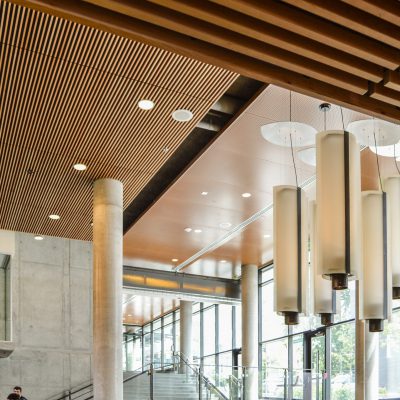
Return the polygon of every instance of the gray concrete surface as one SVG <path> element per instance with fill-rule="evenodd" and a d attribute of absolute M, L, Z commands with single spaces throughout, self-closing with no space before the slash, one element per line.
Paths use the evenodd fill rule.
<path fill-rule="evenodd" d="M 91 300 L 92 284 L 92 246 L 90 242 L 77 241 L 51 237 L 45 237 L 43 241 L 36 241 L 31 234 L 17 233 L 13 235 L 15 243 L 10 243 L 10 250 L 0 245 L 0 251 L 12 253 L 11 266 L 12 304 L 12 339 L 17 346 L 10 358 L 0 359 L 0 399 L 5 399 L 15 385 L 22 385 L 25 396 L 30 400 L 44 400 L 69 388 L 91 379 L 92 333 Z"/>

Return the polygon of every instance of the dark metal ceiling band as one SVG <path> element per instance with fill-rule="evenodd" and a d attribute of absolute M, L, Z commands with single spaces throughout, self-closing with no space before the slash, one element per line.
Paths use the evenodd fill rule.
<path fill-rule="evenodd" d="M 297 186 L 297 269 L 298 283 L 297 281 L 298 289 L 298 312 L 302 312 L 302 227 L 301 204 L 301 188 Z"/>
<path fill-rule="evenodd" d="M 382 192 L 382 214 L 383 222 L 382 226 L 383 230 L 383 284 L 383 312 L 384 320 L 388 318 L 388 276 L 387 253 L 387 196 L 386 192 Z"/>
<path fill-rule="evenodd" d="M 345 209 L 345 271 L 349 276 L 351 272 L 350 253 L 351 254 L 350 248 L 351 244 L 350 237 L 350 228 L 351 230 L 350 221 L 350 165 L 349 140 L 349 132 L 344 131 L 344 171 Z"/>

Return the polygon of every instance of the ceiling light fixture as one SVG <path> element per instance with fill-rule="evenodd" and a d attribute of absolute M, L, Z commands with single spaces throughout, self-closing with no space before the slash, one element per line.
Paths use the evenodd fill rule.
<path fill-rule="evenodd" d="M 201 193 L 202 196 L 207 196 L 208 194 L 208 192 L 206 191 L 204 191 L 202 192 Z"/>
<path fill-rule="evenodd" d="M 180 261 L 176 258 L 171 259 L 172 262 L 176 262 Z"/>
<path fill-rule="evenodd" d="M 85 164 L 77 163 L 78 164 L 74 164 L 73 167 L 74 169 L 79 171 L 83 171 L 87 169 L 87 166 Z"/>
<path fill-rule="evenodd" d="M 316 148 L 313 146 L 298 150 L 297 153 L 298 158 L 304 163 L 308 165 L 310 165 L 314 167 L 316 166 Z"/>
<path fill-rule="evenodd" d="M 272 236 L 269 234 L 264 234 L 264 238 L 269 238 Z"/>
<path fill-rule="evenodd" d="M 196 233 L 200 233 L 203 231 L 200 229 L 195 229 L 194 232 Z"/>
<path fill-rule="evenodd" d="M 223 222 L 219 224 L 220 228 L 225 229 L 227 229 L 231 227 L 233 225 L 229 222 Z"/>
<path fill-rule="evenodd" d="M 317 130 L 309 125 L 298 122 L 291 122 L 279 122 L 267 124 L 261 127 L 261 133 L 264 139 L 276 145 L 287 147 L 291 147 L 291 139 L 293 143 L 293 147 L 309 146 L 315 143 L 315 137 Z"/>
<path fill-rule="evenodd" d="M 60 215 L 55 214 L 51 214 L 50 216 L 49 214 L 49 218 L 53 220 L 59 220 L 61 218 Z"/>
<path fill-rule="evenodd" d="M 145 99 L 138 101 L 138 107 L 143 110 L 150 110 L 154 108 L 155 104 L 153 101 Z"/>
<path fill-rule="evenodd" d="M 223 259 L 224 260 L 220 260 L 221 263 L 226 263 L 227 261 Z"/>
<path fill-rule="evenodd" d="M 400 143 L 397 143 L 397 144 L 385 146 L 376 146 L 378 147 L 373 146 L 369 146 L 369 147 L 372 152 L 381 156 L 388 157 L 394 157 L 397 159 L 400 155 Z"/>
<path fill-rule="evenodd" d="M 189 110 L 185 109 L 177 109 L 179 110 L 175 110 L 172 114 L 172 118 L 177 121 L 180 122 L 186 122 L 190 121 L 193 117 L 193 113 Z"/>
<path fill-rule="evenodd" d="M 386 146 L 393 145 L 399 142 L 400 138 L 400 126 L 389 122 L 373 118 L 371 119 L 366 119 L 352 122 L 347 125 L 347 130 L 356 136 L 358 143 L 365 146 L 375 146 L 374 132 L 377 146 Z"/>
<path fill-rule="evenodd" d="M 192 230 L 192 228 L 188 227 L 187 227 L 183 230 L 186 232 L 190 233 Z"/>
<path fill-rule="evenodd" d="M 252 196 L 251 193 L 245 192 L 244 194 L 243 192 L 241 196 L 244 198 L 248 198 Z"/>
<path fill-rule="evenodd" d="M 35 235 L 37 236 L 34 236 L 34 239 L 38 241 L 42 241 L 44 239 L 43 236 L 39 235 Z"/>

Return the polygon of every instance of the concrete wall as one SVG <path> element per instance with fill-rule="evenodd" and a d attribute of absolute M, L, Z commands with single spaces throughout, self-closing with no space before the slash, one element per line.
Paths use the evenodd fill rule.
<path fill-rule="evenodd" d="M 51 237 L 47 237 L 42 241 L 34 240 L 33 235 L 16 233 L 11 261 L 12 309 L 12 339 L 16 344 L 16 349 L 9 359 L 0 359 L 0 399 L 4 399 L 15 385 L 22 385 L 25 396 L 30 400 L 45 400 L 69 388 L 91 380 L 92 319 L 91 315 L 92 287 L 91 281 L 92 243 Z M 7 252 L 4 248 L 0 244 L 0 251 Z"/>

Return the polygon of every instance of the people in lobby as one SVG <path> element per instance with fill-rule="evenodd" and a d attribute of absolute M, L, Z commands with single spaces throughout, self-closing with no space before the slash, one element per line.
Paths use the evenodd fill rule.
<path fill-rule="evenodd" d="M 19 400 L 22 398 L 16 393 L 12 393 L 8 395 L 7 400 Z"/>
<path fill-rule="evenodd" d="M 18 396 L 19 394 L 19 398 L 17 399 L 23 400 L 27 400 L 22 394 L 22 388 L 19 386 L 15 386 L 13 390 L 13 393 L 17 394 Z"/>

